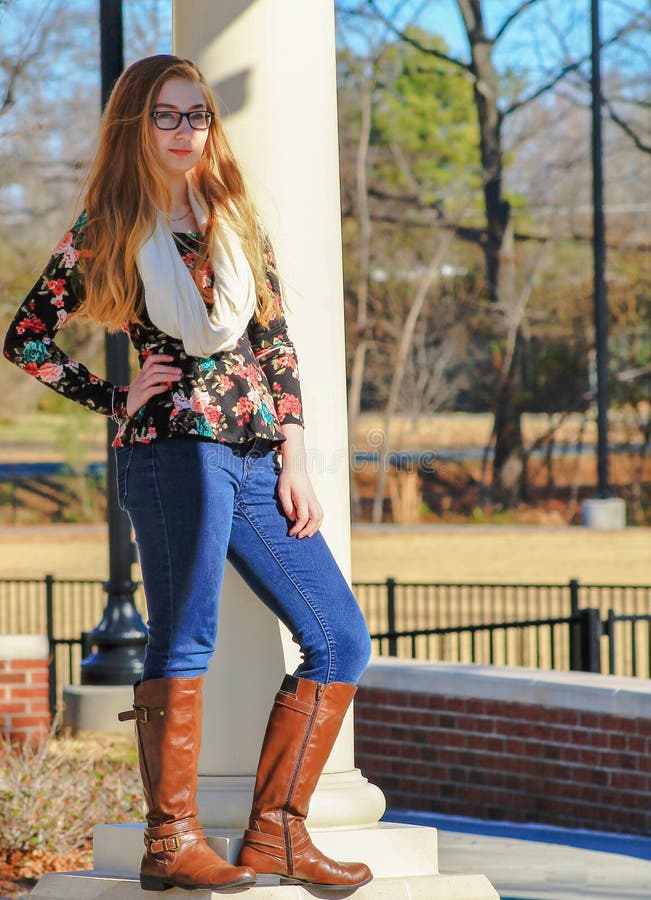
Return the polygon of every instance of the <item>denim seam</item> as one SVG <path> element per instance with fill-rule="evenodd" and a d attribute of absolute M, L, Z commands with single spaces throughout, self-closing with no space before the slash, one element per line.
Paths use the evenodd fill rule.
<path fill-rule="evenodd" d="M 129 472 L 133 458 L 133 454 L 134 450 L 133 445 L 130 445 L 130 452 L 127 461 L 125 469 L 124 486 L 124 505 L 126 510 L 126 505 L 128 498 L 128 484 Z"/>
<path fill-rule="evenodd" d="M 128 487 L 128 478 L 130 466 L 133 458 L 133 445 L 130 445 L 130 450 L 123 470 L 124 472 L 124 476 L 121 482 L 124 484 L 123 497 L 120 497 L 120 483 L 118 462 L 117 457 L 117 453 L 115 458 L 116 476 L 118 491 L 118 504 L 123 511 L 127 511 Z"/>
<path fill-rule="evenodd" d="M 238 502 L 238 506 L 241 511 L 284 573 L 302 597 L 322 629 L 328 649 L 328 673 L 327 682 L 331 681 L 333 668 L 336 672 L 336 644 L 326 624 L 312 602 L 309 595 L 286 566 L 284 562 L 275 551 L 273 544 L 268 541 L 255 519 L 250 513 L 243 502 Z"/>
<path fill-rule="evenodd" d="M 173 599 L 173 576 L 171 558 L 171 549 L 169 537 L 169 531 L 165 513 L 165 509 L 160 496 L 160 489 L 158 473 L 156 449 L 152 442 L 152 467 L 154 482 L 156 490 L 156 499 L 160 510 L 166 549 L 166 560 L 168 572 L 168 582 L 170 593 L 171 593 L 169 607 L 169 633 L 167 643 L 167 651 L 165 663 L 165 671 L 169 665 L 172 642 L 172 636 L 174 632 L 174 619 L 175 605 Z"/>

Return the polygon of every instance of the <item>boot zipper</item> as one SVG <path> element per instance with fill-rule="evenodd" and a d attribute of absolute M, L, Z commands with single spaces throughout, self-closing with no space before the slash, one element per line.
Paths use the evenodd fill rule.
<path fill-rule="evenodd" d="M 320 702 L 326 686 L 318 682 L 316 690 L 315 702 L 309 718 L 299 754 L 294 772 L 289 788 L 286 805 L 291 801 L 308 743 L 312 733 L 317 715 Z M 291 839 L 287 811 L 283 809 L 283 826 L 285 839 L 287 867 L 289 875 L 293 874 L 293 854 L 291 844 Z"/>

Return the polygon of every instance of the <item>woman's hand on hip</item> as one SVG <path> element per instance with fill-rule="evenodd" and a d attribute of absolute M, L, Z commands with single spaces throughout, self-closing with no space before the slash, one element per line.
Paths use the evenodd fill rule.
<path fill-rule="evenodd" d="M 152 354 L 145 361 L 139 373 L 130 384 L 127 399 L 126 411 L 129 418 L 133 416 L 151 397 L 171 389 L 173 382 L 179 380 L 182 373 L 180 368 L 168 364 L 174 360 L 173 356 L 165 354 Z"/>

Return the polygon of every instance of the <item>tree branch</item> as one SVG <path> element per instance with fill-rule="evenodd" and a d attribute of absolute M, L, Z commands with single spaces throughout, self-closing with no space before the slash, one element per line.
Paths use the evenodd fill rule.
<path fill-rule="evenodd" d="M 624 120 L 615 110 L 613 105 L 612 98 L 608 98 L 602 95 L 602 102 L 607 111 L 612 122 L 618 126 L 632 141 L 637 149 L 647 153 L 651 153 L 651 144 L 645 143 L 642 139 L 629 123 Z M 629 102 L 638 105 L 636 101 L 629 101 L 622 98 L 621 102 Z M 589 86 L 589 79 L 585 78 L 583 79 Z"/>
<path fill-rule="evenodd" d="M 0 115 L 5 114 L 14 102 L 14 88 L 19 79 L 32 62 L 42 51 L 44 36 L 50 23 L 46 21 L 46 15 L 50 10 L 52 3 L 42 4 L 42 9 L 36 17 L 31 31 L 26 34 L 23 41 L 16 54 L 15 58 L 12 62 L 8 58 L 0 60 L 0 68 L 5 70 L 7 77 L 6 83 L 2 88 L 2 97 L 0 101 Z M 36 47 L 30 51 L 29 47 L 35 37 L 39 39 Z M 57 13 L 57 6 L 52 12 L 52 18 Z"/>
<path fill-rule="evenodd" d="M 454 65 L 462 70 L 465 76 L 474 80 L 470 65 L 461 60 L 430 47 L 425 46 L 402 30 L 396 27 L 382 12 L 377 6 L 375 0 L 366 0 L 366 2 L 373 12 L 394 35 L 415 48 L 424 53 Z"/>
<path fill-rule="evenodd" d="M 514 103 L 503 112 L 503 117 L 505 118 L 551 90 L 560 82 L 572 73 L 577 71 L 583 65 L 590 60 L 592 54 L 587 54 L 579 59 L 565 66 L 549 81 L 521 100 Z M 623 36 L 637 27 L 642 18 L 638 16 L 619 29 L 609 38 L 600 43 L 600 50 L 615 43 Z"/>
<path fill-rule="evenodd" d="M 507 117 L 550 91 L 570 74 L 576 71 L 586 62 L 586 58 L 583 58 L 567 65 L 549 81 L 524 98 L 512 104 L 503 112 L 503 118 Z"/>
<path fill-rule="evenodd" d="M 615 380 L 622 382 L 629 382 L 643 376 L 651 374 L 651 365 L 647 365 L 641 368 L 624 370 L 615 374 Z"/>
<path fill-rule="evenodd" d="M 538 0 L 524 0 L 501 24 L 492 40 L 493 45 L 497 43 L 504 33 L 517 18 L 528 8 L 538 2 Z"/>
<path fill-rule="evenodd" d="M 633 98 L 617 94 L 610 94 L 609 101 L 628 105 L 638 107 L 642 109 L 651 109 L 651 100 L 646 100 L 642 98 Z"/>
<path fill-rule="evenodd" d="M 610 101 L 604 97 L 603 102 L 611 119 L 633 142 L 637 149 L 647 153 L 651 153 L 651 144 L 645 143 L 627 122 L 620 117 L 616 112 Z"/>

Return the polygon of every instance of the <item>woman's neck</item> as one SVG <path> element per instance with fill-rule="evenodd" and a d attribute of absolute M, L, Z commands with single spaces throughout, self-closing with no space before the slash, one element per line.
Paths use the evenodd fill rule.
<path fill-rule="evenodd" d="M 192 232 L 198 230 L 198 224 L 191 207 L 188 191 L 188 184 L 184 175 L 181 175 L 177 178 L 170 178 L 168 185 L 171 195 L 171 208 L 168 214 L 168 219 L 170 230 L 178 232 Z"/>
<path fill-rule="evenodd" d="M 187 182 L 184 175 L 179 178 L 171 179 L 168 185 L 170 190 L 172 202 L 172 210 L 180 210 L 189 207 L 188 189 Z"/>

